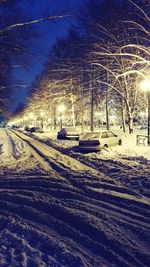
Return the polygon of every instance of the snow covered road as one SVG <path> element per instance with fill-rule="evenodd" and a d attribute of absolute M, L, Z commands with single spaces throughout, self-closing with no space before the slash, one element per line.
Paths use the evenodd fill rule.
<path fill-rule="evenodd" d="M 26 266 L 51 267 L 107 267 L 112 266 L 145 267 L 150 265 L 150 206 L 148 189 L 150 188 L 149 171 L 149 164 L 145 173 L 143 168 L 143 177 L 136 171 L 137 165 L 130 167 L 126 164 L 110 161 L 97 159 L 94 155 L 90 159 L 86 156 L 75 153 L 66 154 L 63 150 L 59 151 L 22 134 L 24 141 L 13 133 L 4 129 L 0 129 L 1 140 L 3 140 L 3 151 L 1 155 L 0 166 L 1 179 L 0 180 L 0 266 L 22 267 Z M 136 180 L 133 180 L 132 173 L 136 173 Z M 139 181 L 137 188 L 134 182 Z M 140 182 L 140 176 L 143 182 Z"/>

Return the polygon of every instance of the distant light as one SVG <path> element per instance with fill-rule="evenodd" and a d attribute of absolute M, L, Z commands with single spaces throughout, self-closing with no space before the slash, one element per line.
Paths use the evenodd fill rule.
<path fill-rule="evenodd" d="M 33 119 L 34 118 L 34 114 L 32 113 L 30 113 L 29 116 L 30 119 Z"/>
<path fill-rule="evenodd" d="M 142 111 L 140 112 L 140 116 L 143 116 L 141 117 L 145 116 L 146 113 Z"/>
<path fill-rule="evenodd" d="M 43 112 L 40 112 L 40 116 L 43 117 L 44 117 L 45 113 L 46 112 L 41 111 Z"/>
<path fill-rule="evenodd" d="M 57 108 L 59 113 L 60 112 L 61 113 L 65 111 L 66 108 L 64 104 L 59 105 Z"/>
<path fill-rule="evenodd" d="M 150 79 L 146 79 L 142 81 L 141 80 L 140 87 L 141 89 L 145 91 L 150 91 Z"/>

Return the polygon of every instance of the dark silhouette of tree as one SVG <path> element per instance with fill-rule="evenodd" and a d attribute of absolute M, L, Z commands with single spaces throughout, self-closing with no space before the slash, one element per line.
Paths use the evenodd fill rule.
<path fill-rule="evenodd" d="M 36 30 L 34 26 L 35 24 L 40 23 L 46 21 L 50 21 L 62 18 L 66 15 L 48 16 L 44 16 L 41 18 L 28 18 L 28 13 L 19 5 L 17 0 L 10 0 L 8 1 L 0 1 L 0 62 L 1 67 L 0 74 L 0 112 L 8 113 L 9 105 L 10 101 L 12 101 L 11 97 L 15 88 L 15 83 L 14 78 L 12 74 L 16 68 L 29 68 L 29 62 L 32 66 L 32 60 L 36 58 L 34 58 L 33 47 L 35 38 L 37 41 L 40 37 L 40 34 Z M 21 82 L 20 84 L 20 90 L 21 88 Z"/>

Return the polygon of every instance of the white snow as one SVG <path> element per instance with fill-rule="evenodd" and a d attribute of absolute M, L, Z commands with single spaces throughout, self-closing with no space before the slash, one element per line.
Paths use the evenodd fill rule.
<path fill-rule="evenodd" d="M 150 200 L 150 175 L 149 146 L 136 146 L 136 134 L 123 136 L 123 145 L 114 147 L 108 150 L 104 150 L 98 153 L 81 154 L 75 148 L 79 142 L 56 140 L 56 132 L 51 133 L 37 134 L 35 139 L 29 136 L 21 135 L 23 140 L 13 132 L 0 128 L 0 143 L 2 147 L 0 155 L 0 266 L 5 267 L 30 267 L 34 266 L 41 267 L 107 267 L 131 266 L 142 267 L 149 266 L 150 258 Z M 50 167 L 45 169 L 45 164 Z"/>
<path fill-rule="evenodd" d="M 150 160 L 150 146 L 147 146 L 147 144 L 143 145 L 137 145 L 136 142 L 137 135 L 147 135 L 147 134 L 146 130 L 141 130 L 135 129 L 134 133 L 132 134 L 121 134 L 121 131 L 117 131 L 116 129 L 116 133 L 120 134 L 122 137 L 123 142 L 122 146 L 118 146 L 113 148 L 113 151 L 121 154 L 127 157 L 135 157 L 135 158 L 139 157 L 143 158 L 142 157 L 148 160 Z"/>
<path fill-rule="evenodd" d="M 26 157 L 29 152 L 27 146 L 27 144 L 21 140 L 16 136 L 12 136 L 9 131 L 3 128 L 0 128 L 0 143 L 1 147 L 0 154 L 0 164 L 3 165 L 7 164 L 14 163 L 19 159 Z"/>
<path fill-rule="evenodd" d="M 13 151 L 12 144 L 9 137 L 8 136 L 7 132 L 3 129 L 1 129 L 0 134 L 0 143 L 1 147 L 0 156 L 0 161 L 2 162 L 9 161 L 14 159 L 13 155 Z"/>
<path fill-rule="evenodd" d="M 120 136 L 124 143 L 120 146 L 116 146 L 109 148 L 109 154 L 107 150 L 102 150 L 101 153 L 97 153 L 100 158 L 104 156 L 110 158 L 114 158 L 115 156 L 118 158 L 120 154 L 120 157 L 126 157 L 131 158 L 129 157 L 140 158 L 150 160 L 150 146 L 147 146 L 147 144 L 143 145 L 137 145 L 136 142 L 137 135 L 147 135 L 147 131 L 145 130 L 140 130 L 137 128 L 134 129 L 134 133 L 132 134 L 127 133 L 128 130 L 126 128 L 126 133 L 125 133 L 121 130 L 116 127 L 117 128 L 112 128 L 112 131 Z M 46 130 L 44 133 L 40 134 L 34 134 L 37 136 L 41 139 L 45 140 L 50 139 L 59 147 L 70 148 L 79 145 L 77 141 L 56 140 L 57 132 L 57 130 Z"/>

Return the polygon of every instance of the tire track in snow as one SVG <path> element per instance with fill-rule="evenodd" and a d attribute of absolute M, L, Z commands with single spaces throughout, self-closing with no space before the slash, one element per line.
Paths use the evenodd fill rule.
<path fill-rule="evenodd" d="M 32 201 L 28 198 L 27 203 L 22 199 L 21 204 L 17 199 L 13 202 L 9 194 L 9 199 L 4 204 L 4 200 L 1 202 L 5 209 L 9 210 L 9 209 L 20 216 L 19 208 L 17 202 L 22 206 L 23 212 L 21 212 L 23 219 L 26 219 L 26 217 L 30 217 L 29 223 L 33 221 L 33 217 L 38 223 L 38 225 L 42 224 L 42 227 L 48 227 L 47 221 L 51 222 L 51 216 L 56 218 L 55 224 L 58 229 L 58 223 L 61 230 L 60 235 L 63 229 L 63 236 L 70 237 L 77 238 L 80 244 L 83 244 L 86 249 L 90 249 L 91 252 L 95 254 L 95 257 L 100 250 L 102 254 L 103 252 L 103 257 L 109 257 L 112 262 L 119 264 L 124 262 L 125 263 L 121 257 L 130 259 L 134 259 L 132 255 L 128 254 L 126 255 L 125 251 L 121 250 L 120 246 L 116 246 L 117 241 L 113 241 L 112 246 L 108 249 L 111 243 L 111 239 L 107 240 L 106 239 L 104 232 L 98 231 L 93 225 L 80 221 L 80 227 L 77 222 L 79 213 L 75 217 L 75 213 L 71 214 L 70 211 L 68 215 L 63 206 L 63 212 L 61 207 L 59 207 L 59 212 L 56 212 L 56 206 L 58 210 L 58 204 L 53 207 L 52 203 L 47 211 L 46 204 L 45 202 L 44 207 L 44 212 L 42 212 L 42 206 L 37 203 L 33 205 Z M 116 258 L 113 252 L 112 247 L 118 251 L 121 255 Z M 68 216 L 73 216 L 70 225 L 66 224 L 66 220 L 68 223 Z M 101 237 L 103 240 L 103 246 L 98 242 Z M 139 264 L 138 260 L 134 260 L 136 264 Z M 49 212 L 52 215 L 49 217 Z M 37 207 L 41 207 L 38 210 Z M 51 230 L 53 227 L 51 224 Z M 82 211 L 79 215 L 81 216 Z M 36 210 L 34 209 L 36 205 Z M 104 247 L 107 246 L 107 249 Z M 120 260 L 117 258 L 120 257 Z M 69 228 L 71 228 L 70 230 L 69 232 Z M 60 221 L 61 218 L 61 223 Z M 55 231 L 55 226 L 54 229 Z M 124 265 L 127 266 L 129 265 Z"/>
<path fill-rule="evenodd" d="M 70 186 L 66 181 L 62 180 L 54 179 L 55 180 L 50 179 L 50 182 L 47 178 L 46 180 L 38 178 L 38 179 L 24 180 L 24 176 L 18 180 L 14 179 L 6 180 L 0 183 L 1 192 L 9 191 L 20 192 L 20 191 L 25 194 L 39 193 L 50 196 L 56 197 L 59 195 L 59 199 L 67 199 L 75 201 L 79 201 L 91 203 L 95 206 L 100 208 L 104 211 L 106 210 L 112 213 L 122 215 L 127 219 L 133 220 L 135 219 L 137 223 L 145 225 L 149 223 L 149 214 L 147 208 L 143 215 L 143 210 L 139 207 L 139 203 L 136 201 L 137 205 L 130 205 L 132 202 L 126 202 L 124 205 L 123 201 L 118 203 L 118 199 L 111 201 L 109 197 L 102 197 L 102 195 L 93 194 L 90 199 L 90 193 L 85 193 L 80 190 Z M 30 192 L 29 190 L 30 187 Z"/>
<path fill-rule="evenodd" d="M 147 198 L 141 198 L 138 194 L 116 182 L 115 183 L 107 176 L 95 176 L 88 173 L 70 171 L 65 169 L 63 176 L 57 177 L 50 175 L 45 178 L 25 176 L 6 178 L 0 180 L 0 211 L 1 221 L 0 225 L 1 233 L 1 247 L 3 247 L 0 252 L 1 257 L 4 261 L 4 255 L 8 266 L 16 267 L 19 261 L 21 266 L 54 266 L 77 267 L 125 266 L 132 267 L 146 267 L 149 263 L 149 253 L 148 249 L 150 237 L 149 233 L 150 213 L 150 206 Z"/>
<path fill-rule="evenodd" d="M 100 174 L 97 170 L 88 166 L 84 163 L 82 163 L 78 160 L 74 159 L 73 158 L 58 151 L 58 150 L 51 147 L 47 145 L 40 141 L 38 141 L 33 138 L 22 133 L 18 132 L 17 133 L 13 131 L 13 133 L 14 133 L 23 140 L 28 143 L 28 144 L 32 149 L 32 153 L 34 150 L 34 154 L 36 152 L 40 156 L 46 161 L 47 161 L 52 168 L 63 176 L 64 174 L 66 175 L 68 174 L 75 175 L 79 173 L 84 174 L 90 175 L 97 176 Z"/>
<path fill-rule="evenodd" d="M 98 169 L 93 166 L 90 167 L 85 160 L 83 163 L 67 155 L 62 153 L 56 149 L 49 146 L 40 141 L 34 140 L 34 138 L 32 138 L 21 133 L 17 133 L 18 136 L 22 139 L 26 141 L 31 148 L 33 154 L 38 155 L 40 161 L 43 162 L 47 161 L 48 165 L 50 165 L 55 171 L 61 175 L 61 177 L 69 177 L 69 181 L 75 186 L 80 188 L 84 188 L 86 184 L 90 186 L 92 180 L 92 186 L 94 188 L 93 179 L 95 180 L 95 185 L 100 187 L 100 189 L 110 190 L 113 191 L 112 188 L 114 188 L 115 192 L 122 193 L 120 194 L 126 193 L 126 194 L 129 198 L 133 195 L 139 195 L 134 192 L 128 188 L 124 186 L 120 186 L 116 183 L 112 184 L 111 183 L 113 180 L 109 177 L 102 173 L 98 171 Z M 72 175 L 74 178 L 74 176 L 78 178 L 78 179 L 71 179 Z M 64 160 L 65 163 L 63 163 L 63 158 Z M 79 177 L 80 177 L 82 178 L 80 180 Z M 84 178 L 84 183 L 83 181 Z"/>
<path fill-rule="evenodd" d="M 0 139 L 2 146 L 2 152 L 0 158 L 1 156 L 0 160 L 0 164 L 2 160 L 2 164 L 5 159 L 6 164 L 9 160 L 10 163 L 10 159 L 12 161 L 16 160 L 15 159 L 13 155 L 13 145 L 11 140 L 9 136 L 7 131 L 3 129 L 1 129 L 2 134 L 1 137 L 1 141 Z"/>
<path fill-rule="evenodd" d="M 55 148 L 59 150 L 61 152 L 71 156 L 76 159 L 82 162 L 87 164 L 91 167 L 94 168 L 107 175 L 109 174 L 110 182 L 115 181 L 122 184 L 130 189 L 136 194 L 140 194 L 142 195 L 150 198 L 150 179 L 149 175 L 150 169 L 150 161 L 146 161 L 139 158 L 120 158 L 120 157 L 112 159 L 104 159 L 100 157 L 97 157 L 97 153 L 91 153 L 94 155 L 89 156 L 86 153 L 85 155 L 74 151 L 74 149 L 72 150 L 61 147 L 54 142 L 49 140 L 47 141 L 43 141 Z M 108 154 L 109 156 L 109 151 Z M 113 183 L 116 184 L 115 182 Z"/>
<path fill-rule="evenodd" d="M 128 226 L 128 219 L 124 222 L 120 220 L 120 216 L 118 212 L 118 218 L 113 216 L 110 211 L 106 213 L 106 210 L 100 213 L 99 209 L 100 207 L 100 203 L 95 204 L 95 214 L 91 214 L 91 210 L 89 207 L 89 211 L 85 212 L 85 208 L 82 205 L 86 203 L 87 209 L 91 204 L 92 198 L 88 200 L 83 198 L 79 206 L 78 206 L 72 197 L 70 205 L 70 198 L 65 200 L 60 199 L 58 194 L 57 198 L 52 197 L 49 191 L 46 195 L 42 192 L 36 191 L 36 186 L 38 190 L 38 185 L 37 182 L 33 193 L 27 183 L 26 191 L 29 192 L 26 194 L 22 188 L 20 193 L 16 191 L 12 192 L 12 188 L 7 191 L 0 191 L 0 197 L 1 203 L 0 207 L 1 212 L 7 210 L 11 216 L 18 216 L 24 223 L 24 220 L 28 222 L 29 226 L 33 223 L 38 226 L 41 225 L 42 229 L 48 228 L 49 236 L 51 236 L 51 232 L 55 231 L 56 239 L 58 238 L 64 239 L 64 244 L 68 247 L 70 242 L 72 243 L 73 249 L 71 253 L 73 258 L 73 251 L 77 251 L 77 246 L 76 239 L 79 243 L 81 252 L 80 257 L 85 253 L 84 250 L 89 254 L 92 260 L 96 259 L 93 265 L 92 264 L 90 259 L 85 266 L 98 266 L 97 262 L 107 262 L 109 267 L 112 261 L 117 266 L 123 265 L 124 266 L 132 266 L 131 261 L 138 266 L 145 266 L 146 258 L 141 261 L 141 256 L 136 254 L 137 258 L 136 260 L 130 251 L 130 254 L 127 249 L 127 247 L 125 252 L 124 249 L 126 238 L 123 237 L 121 230 L 117 231 L 115 229 L 117 239 L 119 234 L 121 239 L 124 239 L 124 244 L 123 248 L 119 250 L 119 247 L 122 247 L 122 243 L 116 247 L 118 240 L 113 238 L 109 239 L 106 235 L 108 229 L 113 228 L 113 224 L 114 217 L 121 224 L 122 222 L 122 228 Z M 144 229 L 134 222 L 133 226 L 134 230 L 130 227 L 132 231 L 140 231 L 144 234 Z M 109 214 L 113 218 L 109 221 L 107 217 Z M 16 187 L 20 187 L 16 183 Z M 67 199 L 67 192 L 65 192 L 66 196 Z M 86 255 L 84 259 L 88 258 Z M 49 188 L 51 183 L 49 182 Z M 131 243 L 131 238 L 128 237 L 130 240 Z M 133 246 L 131 250 L 134 250 Z M 118 254 L 116 256 L 116 250 Z M 78 266 L 84 266 L 83 264 Z M 107 222 L 107 227 L 105 226 Z M 107 260 L 110 259 L 110 262 Z M 112 245 L 110 245 L 112 241 Z"/>

